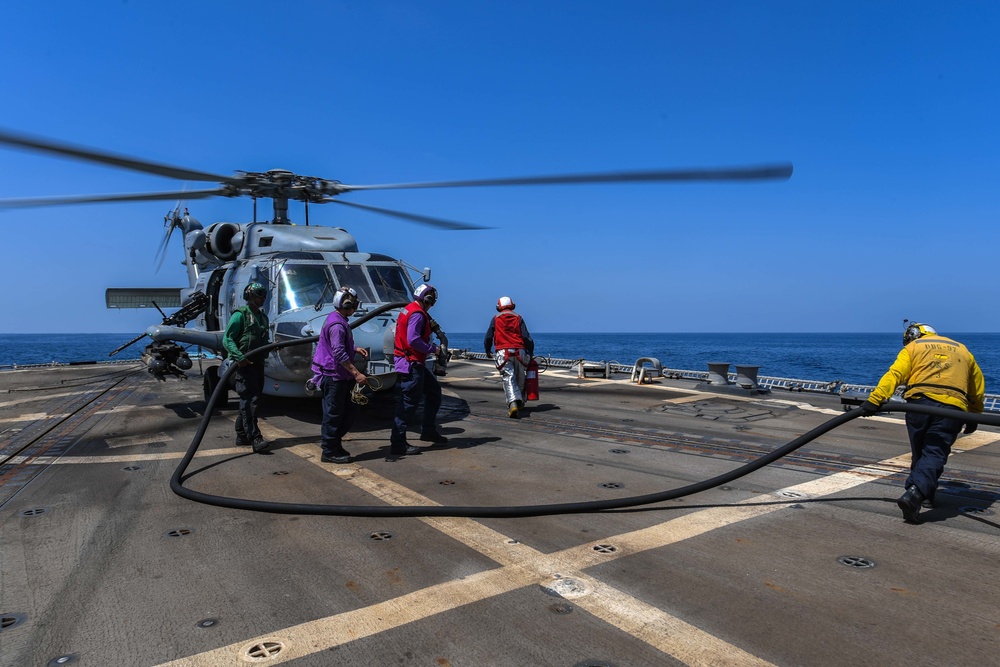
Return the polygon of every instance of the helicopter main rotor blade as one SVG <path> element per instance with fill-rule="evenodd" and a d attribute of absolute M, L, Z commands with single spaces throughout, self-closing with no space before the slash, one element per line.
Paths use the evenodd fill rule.
<path fill-rule="evenodd" d="M 348 206 L 372 212 L 426 225 L 449 230 L 482 230 L 491 228 L 470 224 L 451 221 L 443 219 L 398 211 L 350 202 L 337 199 L 335 200 L 328 200 L 322 203 L 334 203 Z"/>
<path fill-rule="evenodd" d="M 790 163 L 750 167 L 700 169 L 633 171 L 586 174 L 579 174 L 452 181 L 365 185 L 337 184 L 338 189 L 345 192 L 359 190 L 427 188 L 534 185 L 642 182 L 672 182 L 786 180 L 791 176 L 793 168 Z"/>
<path fill-rule="evenodd" d="M 225 176 L 137 159 L 41 138 L 15 133 L 0 129 L 0 143 L 12 146 L 119 167 L 136 171 L 184 180 L 203 181 L 226 183 L 241 183 L 240 177 Z"/>
<path fill-rule="evenodd" d="M 0 209 L 6 209 L 96 203 L 140 201 L 176 200 L 179 196 L 188 199 L 202 199 L 217 196 L 231 196 L 230 190 L 223 188 L 209 190 L 127 194 L 64 196 L 0 200 Z"/>

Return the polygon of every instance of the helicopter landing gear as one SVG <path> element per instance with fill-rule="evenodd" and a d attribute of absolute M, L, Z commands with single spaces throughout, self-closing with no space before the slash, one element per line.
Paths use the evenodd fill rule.
<path fill-rule="evenodd" d="M 219 370 L 219 366 L 211 366 L 205 369 L 203 381 L 203 386 L 204 398 L 206 406 L 220 381 Z M 215 407 L 217 409 L 224 409 L 228 407 L 228 388 L 221 396 Z"/>

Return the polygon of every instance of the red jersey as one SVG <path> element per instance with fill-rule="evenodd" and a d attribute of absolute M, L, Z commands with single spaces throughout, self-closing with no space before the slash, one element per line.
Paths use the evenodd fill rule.
<path fill-rule="evenodd" d="M 494 317 L 494 346 L 497 350 L 506 349 L 525 349 L 525 344 L 522 335 L 522 319 L 518 314 L 508 311 L 500 314 Z"/>
<path fill-rule="evenodd" d="M 411 347 L 407 339 L 408 321 L 412 314 L 419 311 L 424 314 L 424 326 L 420 336 L 423 341 L 429 344 L 431 331 L 430 324 L 430 319 L 426 312 L 418 302 L 414 301 L 407 305 L 397 320 L 395 332 L 394 356 L 403 357 L 412 362 L 422 362 L 426 360 L 427 354 L 419 352 Z"/>

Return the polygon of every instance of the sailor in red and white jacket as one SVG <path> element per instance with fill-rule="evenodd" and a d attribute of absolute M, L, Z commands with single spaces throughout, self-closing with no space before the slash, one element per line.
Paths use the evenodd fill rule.
<path fill-rule="evenodd" d="M 484 349 L 488 355 L 492 354 L 496 365 L 501 374 L 509 416 L 515 419 L 524 405 L 525 370 L 534 350 L 534 342 L 522 317 L 514 311 L 516 306 L 510 297 L 504 296 L 497 300 L 496 309 L 500 313 L 492 318 L 484 339 Z"/>
<path fill-rule="evenodd" d="M 430 342 L 432 327 L 428 311 L 437 301 L 438 291 L 428 283 L 417 286 L 414 295 L 414 301 L 404 308 L 397 319 L 394 342 L 394 367 L 397 373 L 398 398 L 394 422 L 390 437 L 390 453 L 394 455 L 413 455 L 421 453 L 421 448 L 411 445 L 407 439 L 408 426 L 413 425 L 419 405 L 423 401 L 423 411 L 420 429 L 420 440 L 442 445 L 449 440 L 438 431 L 436 421 L 442 398 L 441 388 L 433 373 L 428 370 L 425 365 L 428 355 L 440 353 L 440 348 Z"/>

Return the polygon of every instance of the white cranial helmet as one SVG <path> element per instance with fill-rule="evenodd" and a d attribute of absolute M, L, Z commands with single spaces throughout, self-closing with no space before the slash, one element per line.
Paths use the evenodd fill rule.
<path fill-rule="evenodd" d="M 352 307 L 357 308 L 360 304 L 356 291 L 348 286 L 342 286 L 334 295 L 332 303 L 335 309 L 347 308 Z"/>
<path fill-rule="evenodd" d="M 437 297 L 437 290 L 431 284 L 421 284 L 415 289 L 414 294 L 415 299 L 426 307 L 428 307 L 436 303 Z"/>

